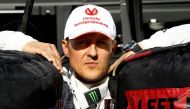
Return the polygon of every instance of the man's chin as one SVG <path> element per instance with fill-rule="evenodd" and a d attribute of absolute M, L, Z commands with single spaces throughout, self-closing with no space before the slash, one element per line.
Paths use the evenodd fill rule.
<path fill-rule="evenodd" d="M 102 78 L 94 79 L 86 79 L 76 75 L 76 76 L 78 79 L 79 80 L 84 83 L 87 84 L 92 84 L 97 83 L 103 80 L 106 76 L 100 77 Z"/>

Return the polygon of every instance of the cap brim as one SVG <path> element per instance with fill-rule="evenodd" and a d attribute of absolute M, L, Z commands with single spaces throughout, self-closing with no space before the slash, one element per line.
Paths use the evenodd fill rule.
<path fill-rule="evenodd" d="M 95 31 L 91 31 L 81 34 L 78 35 L 74 37 L 68 39 L 74 39 L 79 38 L 84 35 L 93 33 L 97 33 L 105 36 L 112 40 L 116 40 L 112 37 L 107 35 L 107 34 L 100 32 Z"/>

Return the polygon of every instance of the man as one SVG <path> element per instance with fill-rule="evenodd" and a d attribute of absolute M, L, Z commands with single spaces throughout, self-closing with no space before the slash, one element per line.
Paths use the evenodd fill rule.
<path fill-rule="evenodd" d="M 106 107 L 105 104 L 110 102 L 111 97 L 108 90 L 107 83 L 109 79 L 107 76 L 109 65 L 109 60 L 115 48 L 115 40 L 114 42 L 116 32 L 115 25 L 111 16 L 109 12 L 103 8 L 92 5 L 87 5 L 74 9 L 68 19 L 65 30 L 64 40 L 62 42 L 63 51 L 68 58 L 69 56 L 70 66 L 69 70 L 64 68 L 65 73 L 63 78 L 69 86 L 73 95 L 73 102 L 75 108 L 87 108 L 91 107 L 102 108 Z M 187 26 L 183 25 L 176 28 L 176 32 L 180 29 L 179 34 L 167 34 L 169 33 L 174 33 L 173 28 L 169 29 L 162 34 L 158 34 L 157 37 L 152 40 L 152 38 L 145 41 L 140 42 L 139 44 L 142 49 L 146 49 L 145 45 L 149 45 L 149 47 L 161 46 L 168 41 L 167 45 L 178 44 L 181 42 L 172 43 L 179 40 L 178 36 L 174 37 L 173 35 L 179 35 L 183 36 L 180 39 L 185 40 L 190 40 L 182 33 L 188 33 L 188 29 L 183 29 L 189 27 L 189 23 Z M 23 44 L 22 50 L 27 52 L 36 54 L 41 54 L 47 58 L 48 55 L 43 55 L 46 53 L 50 55 L 56 53 L 51 50 L 55 48 L 50 47 L 52 49 L 46 50 L 45 50 L 48 44 L 31 39 L 28 43 Z M 114 63 L 110 71 L 118 65 L 123 59 L 130 55 L 135 53 L 131 51 L 125 54 Z M 166 37 L 170 37 L 165 41 Z M 188 41 L 180 41 L 184 43 Z M 156 44 L 151 44 L 152 41 Z M 99 97 L 103 98 L 100 101 Z M 93 98 L 89 100 L 90 96 Z M 168 40 L 168 39 L 172 39 L 172 41 Z M 20 37 L 21 39 L 25 37 Z M 46 52 L 41 52 L 44 50 Z M 8 43 L 4 43 L 5 45 Z M 98 94 L 98 96 L 94 95 Z"/>
<path fill-rule="evenodd" d="M 63 105 L 66 109 L 70 108 L 83 109 L 100 109 L 109 108 L 113 107 L 113 103 L 111 97 L 108 87 L 108 83 L 109 79 L 108 74 L 108 70 L 111 56 L 113 55 L 116 44 L 115 38 L 116 36 L 116 29 L 115 24 L 111 15 L 107 10 L 101 7 L 93 5 L 84 5 L 86 6 L 81 6 L 73 10 L 68 19 L 66 24 L 64 38 L 62 41 L 62 46 L 64 53 L 69 59 L 70 64 L 70 68 L 66 69 L 65 67 L 63 68 L 64 72 L 63 78 L 64 80 L 70 88 L 70 92 L 72 93 L 72 96 L 69 96 L 69 94 L 64 95 Z M 41 54 L 41 52 L 32 51 L 31 47 L 37 49 L 47 49 L 45 48 L 37 48 L 33 47 L 43 43 L 30 39 L 32 41 L 27 41 L 26 43 L 21 45 L 27 45 L 21 49 L 23 51 L 35 54 Z M 68 101 L 70 97 L 72 100 Z M 7 45 L 7 42 L 3 43 Z M 4 49 L 8 49 L 5 47 L 4 45 Z M 52 52 L 49 49 L 48 52 Z M 15 50 L 14 46 L 12 49 Z M 56 54 L 58 53 L 53 52 Z"/>
<path fill-rule="evenodd" d="M 66 24 L 64 38 L 62 42 L 62 46 L 64 53 L 69 59 L 71 70 L 67 70 L 69 75 L 71 75 L 69 79 L 65 79 L 69 77 L 64 75 L 64 80 L 68 82 L 73 93 L 74 97 L 74 104 L 76 108 L 93 108 L 100 109 L 98 108 L 104 109 L 110 102 L 111 98 L 110 93 L 108 87 L 108 82 L 109 78 L 107 77 L 110 59 L 114 52 L 116 45 L 116 41 L 114 40 L 116 36 L 116 29 L 115 24 L 111 15 L 107 10 L 101 7 L 96 6 L 92 5 L 86 5 L 77 8 L 73 10 L 68 19 Z"/>

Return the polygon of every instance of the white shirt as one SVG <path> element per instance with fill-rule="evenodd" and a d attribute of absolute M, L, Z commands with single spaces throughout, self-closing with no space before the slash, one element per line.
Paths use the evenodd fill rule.
<path fill-rule="evenodd" d="M 156 47 L 164 47 L 178 44 L 182 44 L 185 43 L 190 42 L 190 24 L 183 24 L 185 25 L 176 26 L 169 29 L 162 30 L 157 32 L 154 34 L 148 39 L 144 40 L 140 42 L 139 43 L 143 49 L 146 49 Z"/>
<path fill-rule="evenodd" d="M 30 36 L 26 35 L 21 32 L 13 31 L 3 31 L 1 32 L 0 33 L 0 49 L 5 50 L 13 50 L 22 51 L 22 49 L 26 43 L 31 42 L 29 41 L 33 41 L 36 39 L 34 39 Z"/>

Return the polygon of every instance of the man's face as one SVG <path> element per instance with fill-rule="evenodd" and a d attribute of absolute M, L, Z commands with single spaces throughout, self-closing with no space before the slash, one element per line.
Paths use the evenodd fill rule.
<path fill-rule="evenodd" d="M 72 39 L 67 41 L 63 41 L 62 45 L 63 47 L 64 52 L 69 58 L 71 67 L 72 67 L 75 72 L 76 77 L 82 81 L 87 83 L 91 83 L 96 82 L 100 80 L 105 76 L 107 75 L 107 70 L 108 72 L 110 58 L 112 54 L 115 47 L 115 41 L 112 40 L 106 36 L 103 35 L 98 33 L 90 33 L 81 36 L 75 39 Z"/>

